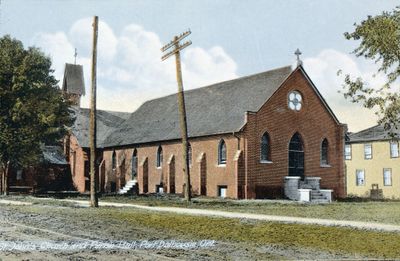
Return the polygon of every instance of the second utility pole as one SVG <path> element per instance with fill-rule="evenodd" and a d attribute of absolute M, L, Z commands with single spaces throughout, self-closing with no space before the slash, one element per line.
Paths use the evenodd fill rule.
<path fill-rule="evenodd" d="M 97 183 L 96 171 L 97 167 L 96 160 L 96 138 L 97 134 L 96 121 L 96 78 L 97 56 L 97 49 L 98 27 L 98 18 L 99 17 L 95 16 L 93 22 L 93 46 L 92 57 L 91 80 L 91 91 L 90 114 L 90 129 L 89 133 L 90 139 L 90 207 L 98 207 L 98 198 L 96 185 Z"/>
<path fill-rule="evenodd" d="M 185 188 L 184 194 L 186 201 L 191 201 L 191 188 L 189 167 L 188 148 L 188 137 L 186 115 L 185 103 L 183 85 L 181 67 L 180 51 L 191 44 L 191 40 L 181 45 L 178 42 L 187 36 L 191 33 L 190 30 L 178 36 L 175 36 L 173 40 L 168 44 L 161 48 L 161 51 L 164 52 L 174 46 L 173 50 L 161 57 L 163 61 L 169 57 L 175 54 L 176 62 L 176 74 L 178 85 L 178 95 L 177 93 L 178 100 L 178 104 L 180 120 L 180 126 L 182 139 L 183 159 L 184 166 L 183 167 L 183 172 L 185 176 Z"/>

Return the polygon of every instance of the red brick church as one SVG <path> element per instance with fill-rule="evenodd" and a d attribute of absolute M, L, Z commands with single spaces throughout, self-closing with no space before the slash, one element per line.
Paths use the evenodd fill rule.
<path fill-rule="evenodd" d="M 301 65 L 293 70 L 288 66 L 184 92 L 188 124 L 191 185 L 192 192 L 196 195 L 217 196 L 241 199 L 283 197 L 287 180 L 294 177 L 299 188 L 308 181 L 319 180 L 318 188 L 332 189 L 335 197 L 345 197 L 344 168 L 344 160 L 343 155 L 346 126 L 340 123 Z M 177 102 L 176 94 L 144 102 L 142 106 L 130 115 L 104 111 L 100 111 L 101 117 L 99 145 L 99 192 L 115 192 L 124 188 L 127 183 L 138 185 L 138 193 L 183 193 L 184 183 Z M 82 192 L 89 189 L 84 180 L 89 176 L 84 164 L 88 159 L 88 151 L 84 140 L 87 136 L 87 113 L 83 113 L 85 109 L 77 108 L 80 125 L 76 124 L 65 146 L 76 187 Z"/>

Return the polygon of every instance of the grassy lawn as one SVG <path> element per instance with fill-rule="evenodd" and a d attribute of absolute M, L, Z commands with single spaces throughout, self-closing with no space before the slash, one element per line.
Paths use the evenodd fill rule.
<path fill-rule="evenodd" d="M 152 206 L 167 206 L 180 207 L 199 208 L 238 212 L 242 212 L 262 214 L 302 217 L 318 218 L 362 221 L 400 225 L 400 202 L 392 201 L 347 202 L 334 202 L 330 204 L 307 204 L 288 201 L 249 200 L 229 200 L 213 199 L 195 198 L 192 203 L 187 203 L 180 198 L 176 197 L 158 197 L 154 196 L 144 197 L 116 197 L 105 197 L 100 200 L 105 201 L 138 204 Z"/>
<path fill-rule="evenodd" d="M 131 196 L 127 197 L 117 196 L 106 196 L 99 199 L 102 201 L 124 203 L 129 203 L 149 206 L 182 207 L 219 210 L 225 211 L 253 213 L 259 214 L 317 218 L 362 221 L 400 225 L 400 201 L 382 201 L 348 202 L 334 202 L 330 204 L 307 204 L 290 201 L 252 200 L 228 200 L 204 198 L 194 198 L 191 203 L 187 203 L 183 199 L 176 196 L 151 196 Z M 46 204 L 62 204 L 66 206 L 73 206 L 73 203 L 50 200 L 37 199 L 33 197 L 0 197 L 1 198 L 13 200 L 14 199 L 32 202 L 36 204 L 46 202 Z M 87 197 L 72 198 L 70 199 L 84 200 L 88 200 Z"/>
<path fill-rule="evenodd" d="M 200 217 L 188 216 L 169 214 L 156 214 L 143 212 L 119 210 L 110 211 L 104 208 L 103 213 L 114 219 L 123 220 L 132 225 L 137 226 L 145 226 L 155 228 L 173 234 L 180 234 L 192 239 L 212 239 L 225 241 L 244 242 L 263 245 L 264 244 L 273 244 L 294 245 L 300 247 L 306 247 L 335 252 L 340 252 L 363 255 L 370 257 L 376 257 L 391 258 L 400 257 L 400 234 L 396 233 L 388 233 L 365 231 L 343 228 L 326 227 L 309 225 L 287 224 L 283 224 L 268 222 L 251 222 L 249 223 L 238 220 L 218 218 Z"/>
<path fill-rule="evenodd" d="M 276 244 L 284 246 L 294 246 L 326 251 L 333 253 L 341 253 L 350 254 L 355 257 L 372 258 L 400 258 L 400 233 L 365 231 L 347 228 L 327 227 L 312 225 L 289 224 L 255 221 L 246 221 L 234 219 L 217 218 L 160 213 L 128 208 L 117 208 L 103 207 L 98 209 L 65 207 L 60 208 L 54 207 L 51 215 L 61 215 L 65 217 L 78 218 L 83 217 L 87 220 L 103 221 L 107 224 L 112 224 L 120 222 L 124 222 L 126 231 L 136 228 L 146 228 L 159 231 L 160 234 L 167 235 L 171 238 L 178 239 L 196 240 L 213 239 L 219 241 L 250 244 L 261 246 L 271 244 Z M 31 206 L 20 207 L 19 210 L 43 215 L 47 215 L 49 209 L 38 204 Z"/>

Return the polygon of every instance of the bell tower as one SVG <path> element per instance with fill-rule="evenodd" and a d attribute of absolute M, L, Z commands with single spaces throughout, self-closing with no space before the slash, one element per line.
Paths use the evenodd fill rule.
<path fill-rule="evenodd" d="M 64 77 L 63 81 L 62 88 L 63 93 L 68 100 L 72 101 L 72 105 L 80 107 L 80 103 L 81 97 L 85 95 L 85 90 L 83 70 L 83 65 L 71 64 L 66 63 L 65 66 Z"/>

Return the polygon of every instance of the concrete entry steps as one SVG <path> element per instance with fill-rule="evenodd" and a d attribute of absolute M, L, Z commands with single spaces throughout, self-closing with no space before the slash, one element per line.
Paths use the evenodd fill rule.
<path fill-rule="evenodd" d="M 127 194 L 136 194 L 137 190 L 137 180 L 129 180 L 124 187 L 118 191 L 118 194 L 122 195 Z"/>
<path fill-rule="evenodd" d="M 320 183 L 321 177 L 305 177 L 303 181 L 300 177 L 293 176 L 289 176 L 285 178 L 285 187 L 284 189 L 286 197 L 293 200 L 308 202 L 313 203 L 328 203 L 332 201 L 332 190 L 326 189 L 320 189 Z"/>

